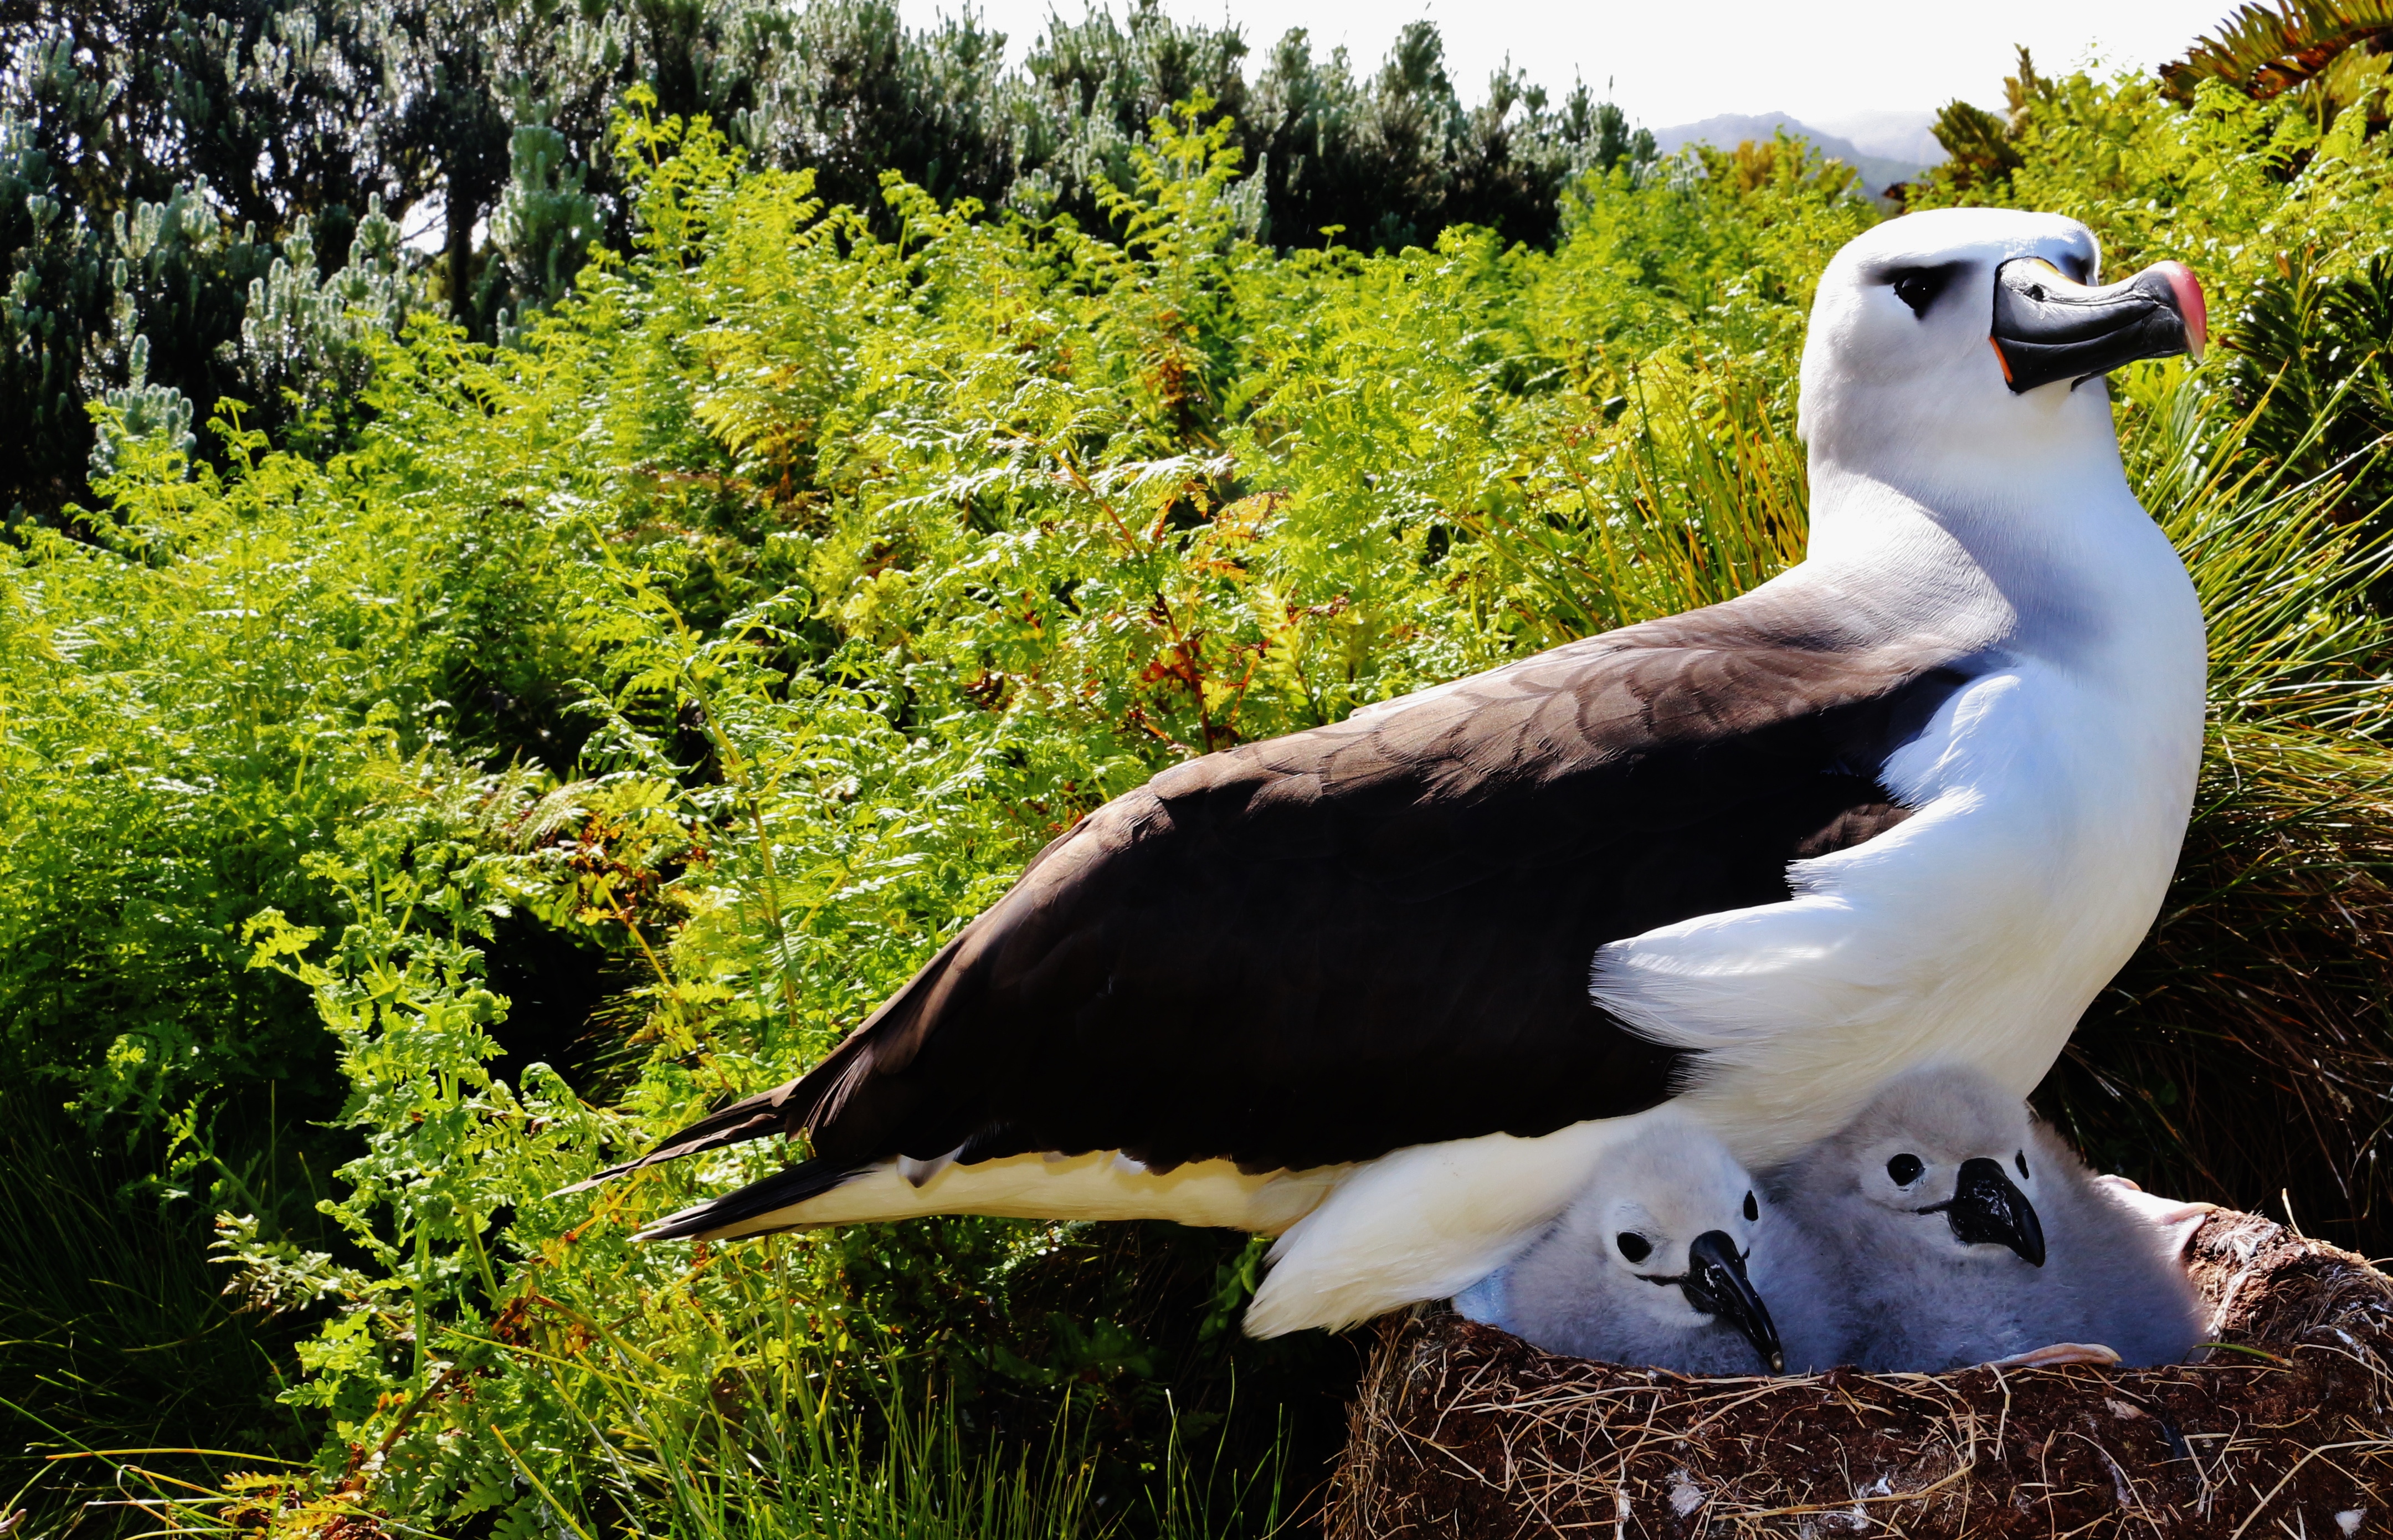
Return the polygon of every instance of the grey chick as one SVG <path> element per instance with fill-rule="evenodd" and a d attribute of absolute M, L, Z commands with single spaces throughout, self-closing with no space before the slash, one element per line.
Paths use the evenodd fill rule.
<path fill-rule="evenodd" d="M 2032 1121 L 2024 1104 L 1973 1070 L 1935 1066 L 1892 1080 L 1849 1125 L 1765 1177 L 1774 1224 L 1790 1233 L 1763 1236 L 1770 1265 L 1756 1279 L 1779 1304 L 1792 1365 L 1821 1370 L 1846 1362 L 1871 1371 L 1940 1371 L 2067 1343 L 2105 1344 L 2130 1365 L 2180 1361 L 2200 1336 L 2197 1297 L 2165 1230 L 2093 1175 L 2054 1132 Z"/>
<path fill-rule="evenodd" d="M 1696 1374 L 1748 1374 L 1781 1366 L 1781 1348 L 1771 1316 L 1748 1277 L 1746 1260 L 1761 1213 L 1754 1183 L 1717 1138 L 1682 1116 L 1653 1116 L 1653 1125 L 1611 1153 L 1591 1182 L 1549 1231 L 1506 1265 L 1455 1299 L 1456 1309 L 1471 1319 L 1500 1327 L 1549 1351 Z"/>

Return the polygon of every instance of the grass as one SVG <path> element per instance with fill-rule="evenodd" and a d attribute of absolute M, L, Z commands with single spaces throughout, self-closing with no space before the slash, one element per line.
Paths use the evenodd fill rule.
<path fill-rule="evenodd" d="M 1125 1472 L 1068 1384 L 1044 1429 L 975 1423 L 990 1409 L 919 1366 L 826 1333 L 770 1257 L 749 1269 L 738 1317 L 700 1317 L 671 1363 L 591 1311 L 548 1301 L 466 1344 L 508 1360 L 512 1394 L 541 1399 L 576 1437 L 550 1448 L 518 1447 L 477 1404 L 472 1377 L 435 1382 L 389 1426 L 381 1445 L 425 1438 L 436 1477 L 443 1445 L 503 1451 L 508 1481 L 471 1482 L 433 1519 L 376 1481 L 380 1449 L 330 1473 L 279 1461 L 307 1449 L 310 1429 L 272 1401 L 289 1334 L 219 1301 L 196 1226 L 137 1192 L 155 1152 L 92 1152 L 63 1116 L 17 1096 L 7 1109 L 0 1222 L 23 1240 L 0 1265 L 0 1336 L 16 1374 L 0 1403 L 11 1423 L 8 1485 L 34 1491 L 33 1532 L 237 1533 L 261 1521 L 326 1533 L 479 1533 L 533 1495 L 551 1534 L 713 1540 L 851 1536 L 1211 1535 L 1273 1533 L 1304 1512 L 1310 1479 L 1282 1410 L 1266 1439 L 1228 1407 L 1186 1422 L 1170 1405 L 1159 1468 Z M 2382 627 L 2360 600 L 2388 563 L 2385 542 L 2336 514 L 2337 483 L 2287 484 L 2233 463 L 2234 424 L 2182 370 L 2152 369 L 2130 386 L 2124 412 L 2132 473 L 2187 557 L 2213 623 L 2213 732 L 2186 858 L 2154 935 L 2090 1017 L 2038 1098 L 2099 1161 L 2163 1191 L 2243 1203 L 2275 1194 L 2318 1233 L 2387 1250 L 2373 1172 L 2393 1091 L 2384 1001 L 2393 992 L 2393 756 L 2380 747 Z M 1726 597 L 1786 565 L 1801 549 L 1802 460 L 1766 392 L 1697 365 L 1655 377 L 1628 437 L 1594 452 L 1558 451 L 1518 502 L 1482 516 L 1474 534 L 1522 579 L 1557 638 Z M 1157 1261 L 1131 1249 L 1111 1261 L 1133 1272 Z"/>
<path fill-rule="evenodd" d="M 1192 1449 L 1175 1427 L 1135 1506 L 1108 1505 L 1100 1489 L 1101 1455 L 1066 1406 L 1043 1437 L 1023 1442 L 991 1439 L 963 1424 L 951 1398 L 896 1403 L 885 1394 L 893 1375 L 857 1373 L 835 1360 L 791 1355 L 769 1369 L 726 1369 L 713 1380 L 705 1405 L 682 1405 L 657 1394 L 652 1364 L 605 1331 L 563 1355 L 511 1347 L 531 1375 L 553 1381 L 581 1419 L 582 1443 L 569 1461 L 528 1459 L 495 1422 L 477 1427 L 469 1410 L 443 1409 L 463 1433 L 480 1433 L 503 1451 L 521 1487 L 537 1496 L 542 1532 L 583 1540 L 629 1535 L 644 1540 L 1065 1540 L 1131 1533 L 1168 1540 L 1280 1533 L 1295 1515 L 1284 1439 L 1257 1464 L 1230 1461 L 1231 1422 L 1219 1420 L 1213 1442 Z M 123 1448 L 47 1459 L 50 1504 L 27 1533 L 143 1533 L 216 1537 L 251 1533 L 270 1519 L 282 1533 L 428 1535 L 488 1531 L 497 1505 L 519 1492 L 471 1491 L 434 1526 L 396 1518 L 366 1500 L 361 1481 L 322 1481 L 302 1463 L 182 1448 Z M 375 1450 L 351 1476 L 372 1477 Z M 213 1462 L 197 1481 L 192 1459 Z"/>
<path fill-rule="evenodd" d="M 2180 366 L 2171 366 L 2129 417 L 2128 459 L 2148 506 L 2158 510 L 2194 577 L 2211 626 L 2211 729 L 2193 816 L 2176 879 L 2148 942 L 2090 1011 L 2038 1101 L 2099 1161 L 2164 1192 L 2275 1211 L 2321 1236 L 2375 1256 L 2393 1249 L 2378 1161 L 2393 1104 L 2393 753 L 2386 746 L 2386 625 L 2367 597 L 2393 564 L 2383 523 L 2344 507 L 2344 489 L 2362 465 L 2304 481 L 2238 462 L 2245 427 Z"/>
<path fill-rule="evenodd" d="M 145 1181 L 158 1169 L 154 1147 L 98 1148 L 81 1127 L 22 1088 L 0 1095 L 0 1359 L 10 1370 L 0 1387 L 0 1490 L 33 1506 L 33 1533 L 57 1526 L 114 1479 L 99 1450 L 147 1450 L 163 1478 L 210 1482 L 249 1459 L 307 1453 L 315 1431 L 274 1402 L 294 1330 L 234 1312 L 218 1294 L 224 1277 L 207 1263 L 208 1229 L 194 1205 L 163 1206 Z"/>

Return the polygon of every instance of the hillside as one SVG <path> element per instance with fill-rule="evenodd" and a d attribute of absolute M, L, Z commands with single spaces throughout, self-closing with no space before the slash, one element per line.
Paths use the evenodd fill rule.
<path fill-rule="evenodd" d="M 1703 143 L 1718 149 L 1731 149 L 1744 141 L 1765 141 L 1781 130 L 1815 146 L 1823 155 L 1851 166 L 1861 176 L 1864 187 L 1875 195 L 1882 195 L 1888 187 L 1915 178 L 1933 163 L 1867 153 L 1847 138 L 1811 126 L 1785 113 L 1721 114 L 1694 123 L 1653 130 L 1656 146 L 1666 153 L 1692 143 Z"/>

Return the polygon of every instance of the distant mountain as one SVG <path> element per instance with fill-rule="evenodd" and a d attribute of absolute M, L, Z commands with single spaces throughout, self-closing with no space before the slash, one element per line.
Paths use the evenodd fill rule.
<path fill-rule="evenodd" d="M 1875 195 L 1882 194 L 1887 187 L 1919 174 L 1934 162 L 1867 153 L 1850 139 L 1811 126 L 1782 112 L 1758 115 L 1721 114 L 1700 122 L 1654 130 L 1655 144 L 1666 153 L 1697 141 L 1725 150 L 1746 140 L 1767 141 L 1782 127 L 1791 136 L 1808 140 L 1824 154 L 1851 166 L 1859 175 L 1866 190 Z M 1897 141 L 1916 148 L 1916 138 Z M 1902 114 L 1873 114 L 1899 120 Z M 1870 124 L 1864 132 L 1878 129 L 1880 124 Z"/>
<path fill-rule="evenodd" d="M 1931 131 L 1937 115 L 1930 110 L 1903 111 L 1871 111 L 1815 118 L 1811 124 L 1814 129 L 1847 139 L 1863 154 L 1930 165 L 1942 163 L 1947 154 Z"/>

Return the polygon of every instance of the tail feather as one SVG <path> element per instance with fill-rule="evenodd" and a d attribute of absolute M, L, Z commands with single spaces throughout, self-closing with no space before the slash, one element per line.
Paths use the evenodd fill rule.
<path fill-rule="evenodd" d="M 633 1239 L 643 1242 L 693 1237 L 713 1233 L 762 1214 L 787 1207 L 831 1191 L 869 1169 L 842 1163 L 810 1160 L 711 1200 L 679 1210 L 636 1233 Z"/>
<path fill-rule="evenodd" d="M 802 1120 L 792 1116 L 791 1103 L 805 1083 L 803 1077 L 732 1103 L 687 1126 L 639 1157 L 602 1170 L 551 1195 L 559 1196 L 593 1189 L 613 1178 L 667 1161 L 774 1134 L 798 1131 Z"/>
<path fill-rule="evenodd" d="M 606 1168 L 551 1195 L 559 1196 L 589 1190 L 617 1177 L 668 1161 L 775 1134 L 813 1133 L 837 1117 L 851 1097 L 877 1075 L 904 1066 L 920 1048 L 919 1034 L 900 1030 L 917 1027 L 916 1016 L 958 954 L 962 939 L 961 935 L 946 946 L 816 1067 L 797 1079 L 731 1103 L 681 1129 L 636 1159 Z"/>

